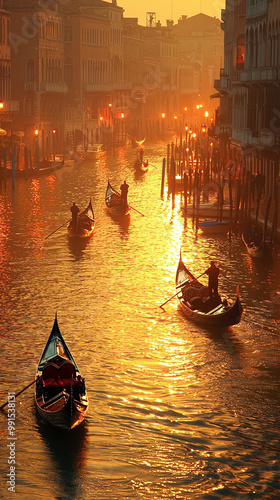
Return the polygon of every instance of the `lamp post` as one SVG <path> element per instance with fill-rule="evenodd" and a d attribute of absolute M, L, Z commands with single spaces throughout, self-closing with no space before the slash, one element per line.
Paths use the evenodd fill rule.
<path fill-rule="evenodd" d="M 55 144 L 56 130 L 54 129 L 52 130 L 53 136 L 53 160 L 55 163 Z"/>
<path fill-rule="evenodd" d="M 38 170 L 39 168 L 39 148 L 38 139 L 39 131 L 37 127 L 34 132 L 35 140 L 35 150 L 36 164 Z"/>

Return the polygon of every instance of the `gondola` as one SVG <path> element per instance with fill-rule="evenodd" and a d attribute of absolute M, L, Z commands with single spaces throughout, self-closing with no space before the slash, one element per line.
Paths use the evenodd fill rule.
<path fill-rule="evenodd" d="M 272 251 L 272 244 L 270 236 L 268 234 L 265 238 L 263 232 L 256 228 L 254 229 L 249 229 L 243 232 L 242 236 L 242 240 L 244 243 L 248 254 L 253 258 L 259 258 L 271 255 Z"/>
<path fill-rule="evenodd" d="M 181 308 L 185 316 L 196 323 L 208 327 L 226 327 L 240 323 L 243 310 L 240 300 L 237 286 L 237 296 L 233 305 L 229 306 L 226 299 L 222 301 L 220 297 L 216 298 L 209 298 L 208 288 L 198 281 L 186 267 L 183 263 L 181 253 L 176 274 L 176 288 L 179 289 L 178 296 Z"/>
<path fill-rule="evenodd" d="M 109 181 L 108 181 L 105 198 L 105 203 L 107 208 L 110 215 L 118 217 L 122 216 L 126 216 L 128 215 L 130 211 L 130 207 L 127 203 L 125 204 L 121 198 L 121 196 L 111 185 Z"/>
<path fill-rule="evenodd" d="M 71 220 L 67 228 L 67 231 L 70 238 L 87 238 L 91 236 L 94 230 L 95 224 L 95 218 L 92 206 L 91 199 L 89 204 L 85 210 L 79 214 L 78 219 L 77 227 L 73 227 L 73 221 Z"/>
<path fill-rule="evenodd" d="M 135 174 L 141 175 L 147 172 L 148 170 L 148 160 L 144 161 L 142 161 L 139 159 L 138 159 L 134 162 Z"/>
<path fill-rule="evenodd" d="M 70 430 L 79 425 L 85 418 L 88 408 L 88 399 L 84 381 L 74 360 L 63 338 L 59 328 L 56 315 L 54 322 L 53 327 L 40 359 L 36 373 L 35 398 L 36 407 L 41 418 L 44 422 L 63 429 Z"/>

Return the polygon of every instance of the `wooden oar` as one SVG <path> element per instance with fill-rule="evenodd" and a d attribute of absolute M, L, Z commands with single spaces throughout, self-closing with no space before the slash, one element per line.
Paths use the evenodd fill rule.
<path fill-rule="evenodd" d="M 33 381 L 24 388 L 14 395 L 14 399 L 15 398 L 22 393 L 37 381 L 36 380 L 35 378 Z M 8 400 L 7 402 L 3 404 L 0 408 L 1 411 L 9 402 Z"/>
<path fill-rule="evenodd" d="M 128 207 L 134 210 L 140 214 L 140 215 L 145 216 L 145 215 L 130 205 L 128 205 Z"/>
<path fill-rule="evenodd" d="M 46 239 L 56 232 L 57 231 L 67 224 L 72 220 L 70 219 L 67 221 L 59 227 L 52 232 L 47 236 L 44 238 Z"/>
<path fill-rule="evenodd" d="M 176 286 L 176 289 L 183 287 L 184 285 L 193 281 L 197 281 L 199 278 L 205 274 L 205 272 L 203 273 L 196 278 L 191 279 L 191 280 L 189 279 L 183 282 Z"/>
<path fill-rule="evenodd" d="M 187 284 L 188 283 L 192 283 L 190 282 L 195 281 L 203 275 L 206 273 L 202 273 L 201 275 L 196 278 L 190 279 L 192 280 L 187 280 L 183 282 L 177 286 L 176 287 L 176 288 L 180 288 Z M 167 303 L 175 297 L 182 291 L 180 289 L 179 292 L 178 292 L 171 297 L 169 299 L 159 306 L 161 308 Z"/>
<path fill-rule="evenodd" d="M 158 307 L 163 308 L 164 305 L 170 301 L 180 293 L 182 291 L 180 291 L 178 292 L 167 300 L 162 304 Z"/>
<path fill-rule="evenodd" d="M 128 207 L 134 210 L 140 214 L 140 215 L 145 216 L 145 215 L 133 207 L 129 204 L 128 203 Z M 116 193 L 120 196 L 121 196 L 120 193 L 113 188 L 112 188 L 115 192 Z"/>

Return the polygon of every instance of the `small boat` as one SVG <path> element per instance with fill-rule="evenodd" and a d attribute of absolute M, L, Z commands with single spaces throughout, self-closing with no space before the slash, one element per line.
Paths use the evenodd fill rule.
<path fill-rule="evenodd" d="M 125 204 L 121 198 L 121 196 L 111 185 L 109 181 L 108 181 L 105 198 L 105 203 L 110 215 L 119 217 L 120 216 L 126 216 L 128 215 L 130 211 L 130 207 L 127 203 Z"/>
<path fill-rule="evenodd" d="M 147 172 L 148 170 L 148 160 L 144 161 L 142 161 L 139 159 L 137 159 L 134 163 L 135 173 L 138 174 L 143 174 Z"/>
<path fill-rule="evenodd" d="M 196 216 L 198 211 L 199 216 L 207 218 L 216 217 L 220 215 L 220 211 L 218 209 L 218 205 L 216 200 L 215 202 L 211 203 L 212 202 L 206 203 L 201 203 L 193 212 L 193 205 L 188 203 L 187 208 L 187 212 L 186 210 L 187 216 L 191 217 Z M 230 219 L 230 209 L 229 202 L 224 200 L 224 202 L 222 210 L 222 217 L 226 219 Z M 182 210 L 185 211 L 185 207 L 183 203 L 182 208 Z"/>
<path fill-rule="evenodd" d="M 53 327 L 42 354 L 39 362 L 36 374 L 35 397 L 36 408 L 42 420 L 47 423 L 53 426 L 68 430 L 72 429 L 80 424 L 85 418 L 88 408 L 88 399 L 84 379 L 81 375 L 77 365 L 68 348 L 63 338 L 59 328 L 56 315 L 54 322 Z"/>
<path fill-rule="evenodd" d="M 77 148 L 77 153 L 81 155 L 85 158 L 90 159 L 97 160 L 103 157 L 106 153 L 104 149 L 104 145 L 102 144 L 92 144 L 94 145 L 89 145 L 86 147 L 82 146 L 84 145 L 79 145 Z"/>
<path fill-rule="evenodd" d="M 270 236 L 268 235 L 264 238 L 264 233 L 257 228 L 249 228 L 243 232 L 242 236 L 242 240 L 244 243 L 247 251 L 249 255 L 253 258 L 260 258 L 266 256 L 270 256 L 272 252 L 272 244 Z"/>
<path fill-rule="evenodd" d="M 209 327 L 225 327 L 237 324 L 240 322 L 243 310 L 239 297 L 237 286 L 237 296 L 233 305 L 229 306 L 227 299 L 221 300 L 220 296 L 216 297 L 209 297 L 209 292 L 208 288 L 198 281 L 186 267 L 183 263 L 181 253 L 176 274 L 176 288 L 180 289 L 178 295 L 180 306 L 185 316 L 189 319 L 199 324 Z"/>
<path fill-rule="evenodd" d="M 142 145 L 145 141 L 146 138 L 144 137 L 143 139 L 139 139 L 139 140 L 135 138 L 133 139 L 133 143 L 138 147 L 142 146 Z"/>
<path fill-rule="evenodd" d="M 229 230 L 229 221 L 219 222 L 221 221 L 212 221 L 206 220 L 200 223 L 199 224 L 199 228 L 206 234 L 226 234 Z"/>
<path fill-rule="evenodd" d="M 91 199 L 89 204 L 85 210 L 79 214 L 78 219 L 77 227 L 74 229 L 72 219 L 67 228 L 68 234 L 70 238 L 87 238 L 91 236 L 94 230 L 95 224 L 95 218 L 92 206 Z"/>

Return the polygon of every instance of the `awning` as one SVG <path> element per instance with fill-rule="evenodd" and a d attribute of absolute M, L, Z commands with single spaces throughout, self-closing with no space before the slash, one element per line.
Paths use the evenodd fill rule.
<path fill-rule="evenodd" d="M 222 97 L 221 96 L 220 92 L 210 95 L 210 99 L 218 98 Z"/>

